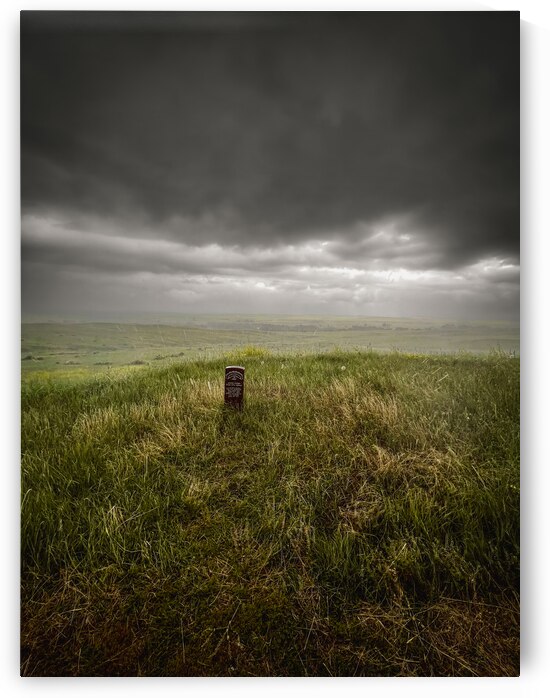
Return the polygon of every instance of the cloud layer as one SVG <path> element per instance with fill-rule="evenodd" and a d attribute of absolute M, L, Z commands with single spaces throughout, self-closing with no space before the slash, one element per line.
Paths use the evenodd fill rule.
<path fill-rule="evenodd" d="M 409 299 L 416 296 L 420 314 L 471 311 L 514 317 L 518 308 L 519 218 L 519 14 L 507 13 L 30 13 L 22 15 L 21 105 L 24 308 L 33 311 L 45 304 L 67 306 L 67 289 L 87 288 L 86 294 L 69 293 L 75 304 L 102 304 L 106 276 L 110 279 L 111 301 L 126 309 L 151 300 L 187 312 L 190 306 L 217 311 L 230 291 L 245 309 L 281 309 L 298 293 L 295 307 L 367 314 L 411 312 Z M 452 288 L 463 300 L 446 301 Z"/>

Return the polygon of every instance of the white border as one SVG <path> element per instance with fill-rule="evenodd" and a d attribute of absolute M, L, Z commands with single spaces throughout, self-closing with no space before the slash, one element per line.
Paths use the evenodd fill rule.
<path fill-rule="evenodd" d="M 69 2 L 27 2 L 22 6 L 9 0 L 0 3 L 0 69 L 3 103 L 0 115 L 1 188 L 3 221 L 2 288 L 4 338 L 1 343 L 4 374 L 2 397 L 2 416 L 4 453 L 1 516 L 3 567 L 1 581 L 2 620 L 0 685 L 5 695 L 65 695 L 76 690 L 82 696 L 95 695 L 98 689 L 111 696 L 129 689 L 141 696 L 158 689 L 170 695 L 233 696 L 293 694 L 313 693 L 317 696 L 331 696 L 335 691 L 360 695 L 365 693 L 415 696 L 479 694 L 483 691 L 498 691 L 499 697 L 538 696 L 550 687 L 548 660 L 549 596 L 549 480 L 550 462 L 545 434 L 550 343 L 548 337 L 548 288 L 550 175 L 548 171 L 550 114 L 548 89 L 550 64 L 550 14 L 547 2 L 534 0 L 501 1 L 488 3 L 449 1 L 354 2 L 321 0 L 241 2 L 160 2 L 156 4 L 137 1 Z M 520 10 L 522 21 L 522 317 L 522 676 L 518 679 L 379 679 L 145 679 L 23 679 L 19 678 L 18 582 L 19 578 L 19 332 L 20 315 L 19 272 L 19 10 L 33 10 L 311 10 Z"/>

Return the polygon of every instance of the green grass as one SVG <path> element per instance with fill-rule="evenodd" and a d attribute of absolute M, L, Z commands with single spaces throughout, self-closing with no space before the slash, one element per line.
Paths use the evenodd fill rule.
<path fill-rule="evenodd" d="M 487 356 L 435 356 L 366 352 L 276 355 L 251 348 L 212 360 L 186 361 L 159 368 L 141 367 L 123 374 L 103 374 L 74 381 L 55 379 L 25 381 L 22 394 L 22 674 L 27 675 L 341 675 L 517 675 L 519 666 L 519 360 L 498 352 Z M 241 413 L 223 408 L 223 367 L 234 362 L 246 366 L 246 407 Z"/>

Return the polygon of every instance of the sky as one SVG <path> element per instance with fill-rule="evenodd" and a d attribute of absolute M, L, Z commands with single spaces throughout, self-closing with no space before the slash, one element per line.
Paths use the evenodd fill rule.
<path fill-rule="evenodd" d="M 23 12 L 21 16 L 21 270 L 23 314 L 108 316 L 112 312 L 167 313 L 312 313 L 373 316 L 414 316 L 484 320 L 519 319 L 519 12 L 205 13 Z"/>

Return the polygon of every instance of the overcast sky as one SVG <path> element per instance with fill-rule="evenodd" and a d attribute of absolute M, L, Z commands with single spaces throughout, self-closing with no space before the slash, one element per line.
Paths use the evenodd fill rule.
<path fill-rule="evenodd" d="M 116 312 L 264 312 L 412 316 L 476 319 L 517 319 L 519 312 L 519 13 L 59 13 L 25 12 L 21 22 L 22 314 L 74 315 Z"/>

